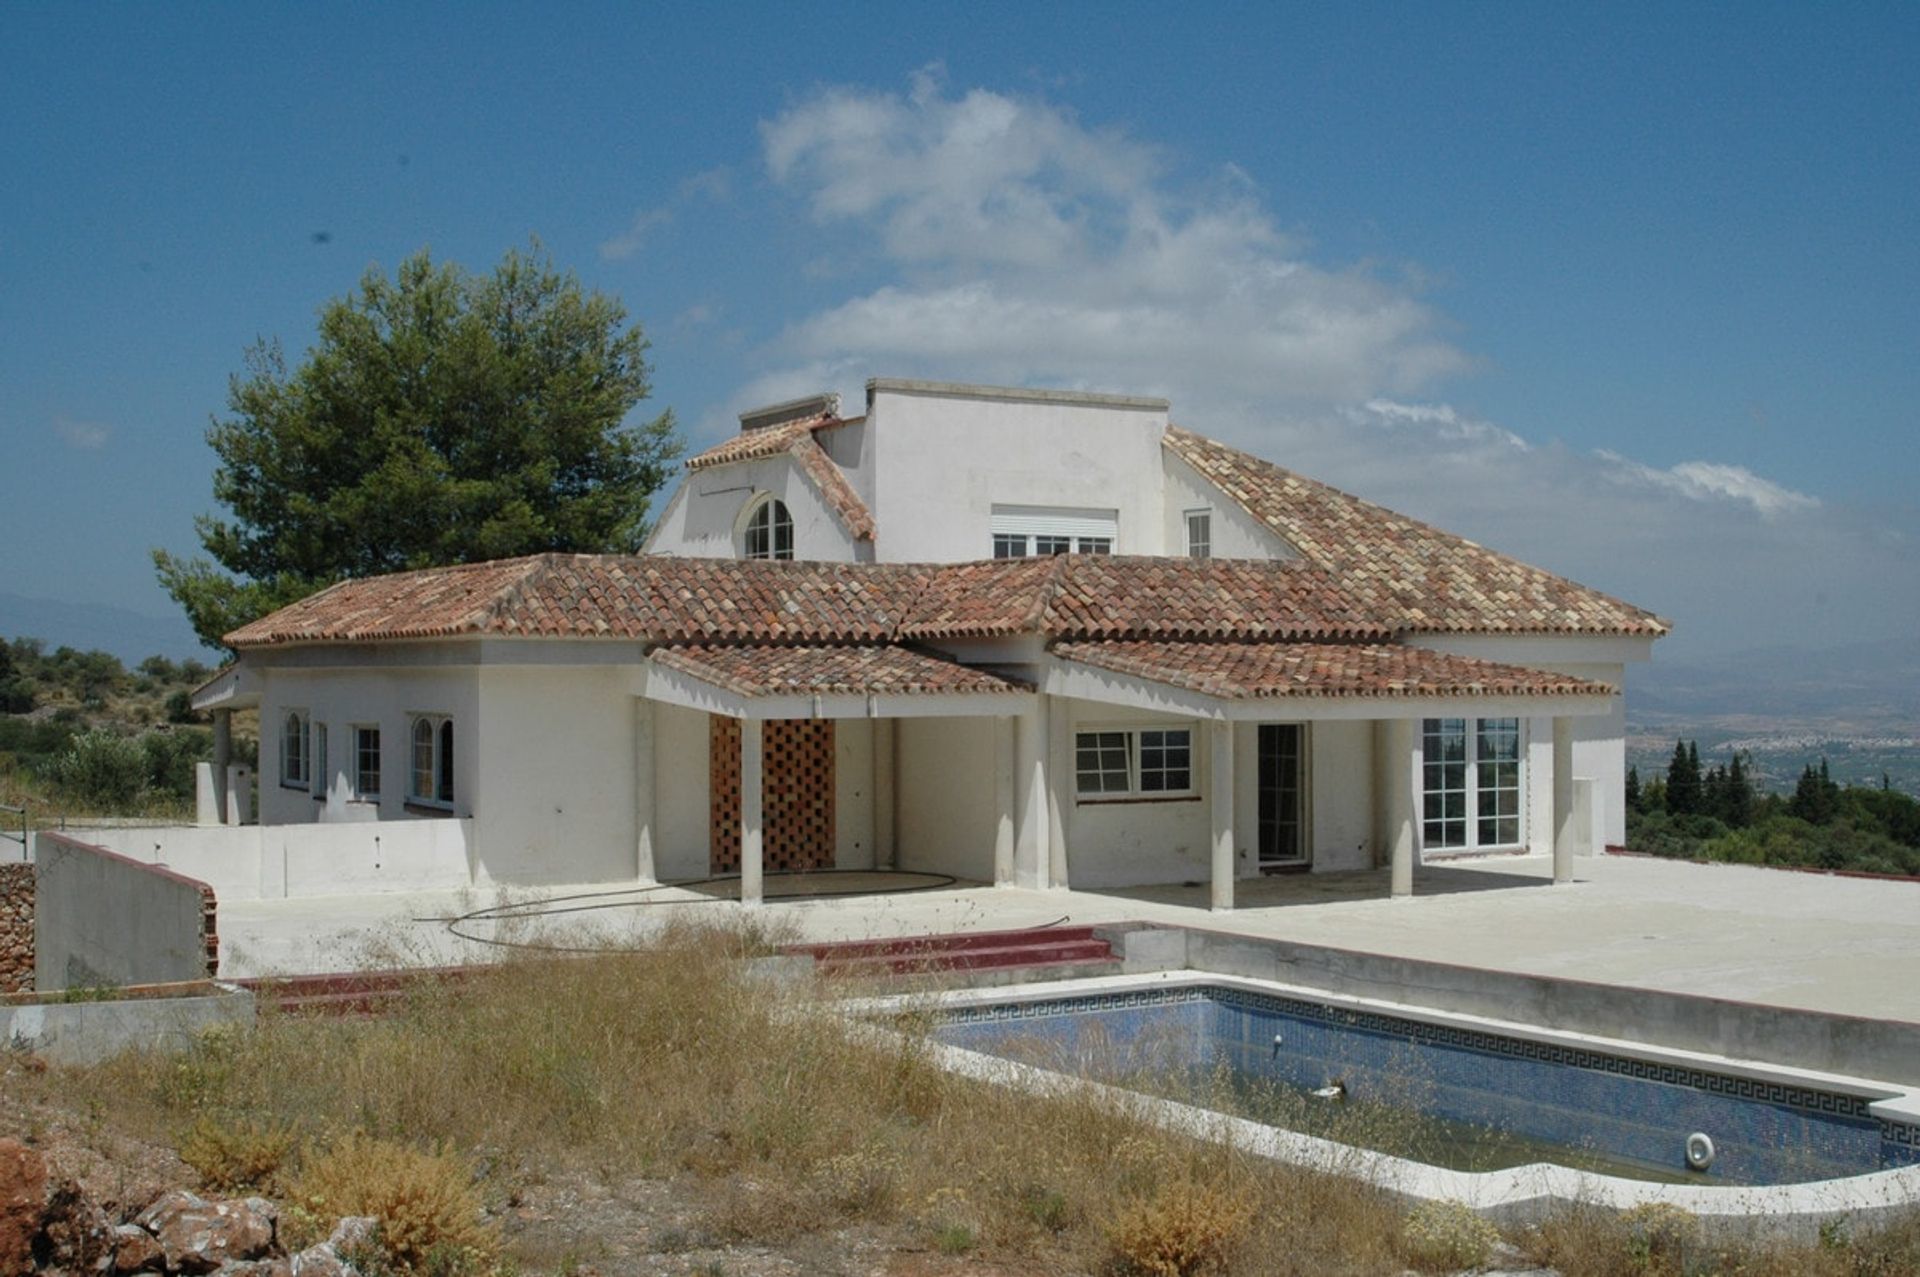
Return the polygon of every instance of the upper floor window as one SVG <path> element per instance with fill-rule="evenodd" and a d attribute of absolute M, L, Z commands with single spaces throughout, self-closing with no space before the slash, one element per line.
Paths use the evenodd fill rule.
<path fill-rule="evenodd" d="M 1197 559 L 1211 558 L 1211 515 L 1209 509 L 1185 511 L 1186 547 L 1187 557 Z"/>
<path fill-rule="evenodd" d="M 743 534 L 742 556 L 748 559 L 775 560 L 791 560 L 794 556 L 794 530 L 791 515 L 784 503 L 773 497 L 765 497 L 749 514 Z"/>
<path fill-rule="evenodd" d="M 281 730 L 281 783 L 287 787 L 304 788 L 309 784 L 310 776 L 308 738 L 308 718 L 304 711 L 289 710 L 283 720 Z"/>
<path fill-rule="evenodd" d="M 1117 540 L 1117 511 L 1011 506 L 994 506 L 991 517 L 992 551 L 996 559 L 1076 553 L 1110 555 Z"/>
<path fill-rule="evenodd" d="M 414 718 L 411 729 L 411 752 L 409 772 L 408 801 L 451 808 L 454 798 L 454 736 L 452 719 L 440 716 L 422 715 Z"/>

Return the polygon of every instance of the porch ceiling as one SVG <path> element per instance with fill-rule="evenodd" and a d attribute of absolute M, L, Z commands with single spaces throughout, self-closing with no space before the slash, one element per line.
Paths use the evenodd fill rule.
<path fill-rule="evenodd" d="M 650 698 L 735 717 L 780 718 L 914 717 L 944 715 L 1005 715 L 1019 712 L 1035 693 L 1028 684 L 924 651 L 892 645 L 770 645 L 688 646 L 658 648 L 650 654 L 646 693 Z"/>
<path fill-rule="evenodd" d="M 1116 641 L 1055 644 L 1046 691 L 1127 705 L 1225 718 L 1365 718 L 1445 715 L 1492 708 L 1516 714 L 1581 715 L 1606 712 L 1617 690 L 1610 685 L 1558 673 L 1389 643 L 1270 643 Z"/>

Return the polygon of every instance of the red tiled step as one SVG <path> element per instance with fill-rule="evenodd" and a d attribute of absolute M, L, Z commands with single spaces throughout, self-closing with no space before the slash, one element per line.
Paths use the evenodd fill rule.
<path fill-rule="evenodd" d="M 999 949 L 1030 945 L 1046 945 L 1065 941 L 1107 943 L 1097 939 L 1092 926 L 1064 926 L 1056 927 L 985 931 L 824 943 L 793 946 L 789 952 L 810 954 L 823 961 L 901 955 L 906 956 L 957 952 L 972 949 Z"/>
<path fill-rule="evenodd" d="M 1108 941 L 1095 936 L 1091 927 L 1064 927 L 1033 930 L 979 932 L 887 940 L 846 942 L 795 947 L 795 952 L 811 954 L 821 970 L 842 975 L 912 974 L 949 971 L 1005 971 L 1041 968 L 1058 975 L 1070 968 L 1077 974 L 1116 962 Z"/>
<path fill-rule="evenodd" d="M 334 973 L 280 978 L 266 977 L 245 979 L 234 982 L 253 991 L 262 1004 L 270 1005 L 283 1012 L 303 1014 L 372 1014 L 399 1001 L 409 987 L 424 981 L 462 980 L 468 972 L 462 968 L 431 968 L 418 970 Z"/>

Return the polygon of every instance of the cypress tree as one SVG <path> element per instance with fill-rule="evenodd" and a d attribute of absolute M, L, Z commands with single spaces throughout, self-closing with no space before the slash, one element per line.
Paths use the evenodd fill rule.
<path fill-rule="evenodd" d="M 1686 742 L 1677 740 L 1673 758 L 1669 765 L 1666 798 L 1667 811 L 1675 815 L 1689 815 L 1699 813 L 1702 804 L 1701 777 L 1698 765 L 1697 749 L 1690 751 Z"/>
<path fill-rule="evenodd" d="M 1643 812 L 1641 787 L 1636 765 L 1629 767 L 1625 782 L 1625 807 L 1627 811 L 1638 814 Z"/>
<path fill-rule="evenodd" d="M 1727 774 L 1726 787 L 1726 814 L 1721 818 L 1732 827 L 1743 828 L 1751 824 L 1755 794 L 1751 782 L 1746 773 L 1741 753 L 1735 751 Z"/>

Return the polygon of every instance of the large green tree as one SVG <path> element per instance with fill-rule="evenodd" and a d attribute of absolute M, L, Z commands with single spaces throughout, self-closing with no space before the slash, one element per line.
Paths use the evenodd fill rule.
<path fill-rule="evenodd" d="M 218 647 L 223 633 L 338 579 L 544 551 L 633 552 L 644 539 L 649 495 L 661 485 L 679 448 L 671 410 L 634 425 L 626 418 L 650 392 L 645 335 L 616 299 L 584 290 L 574 275 L 557 271 L 537 245 L 528 254 L 512 250 L 489 275 L 474 275 L 422 252 L 404 261 L 392 279 L 376 268 L 353 291 L 321 308 L 317 342 L 290 372 L 278 342 L 261 341 L 246 353 L 246 373 L 230 379 L 227 418 L 215 417 L 206 437 L 219 458 L 213 488 L 228 517 L 200 516 L 196 529 L 212 561 L 153 552 L 161 582 L 183 607 L 203 642 Z"/>

